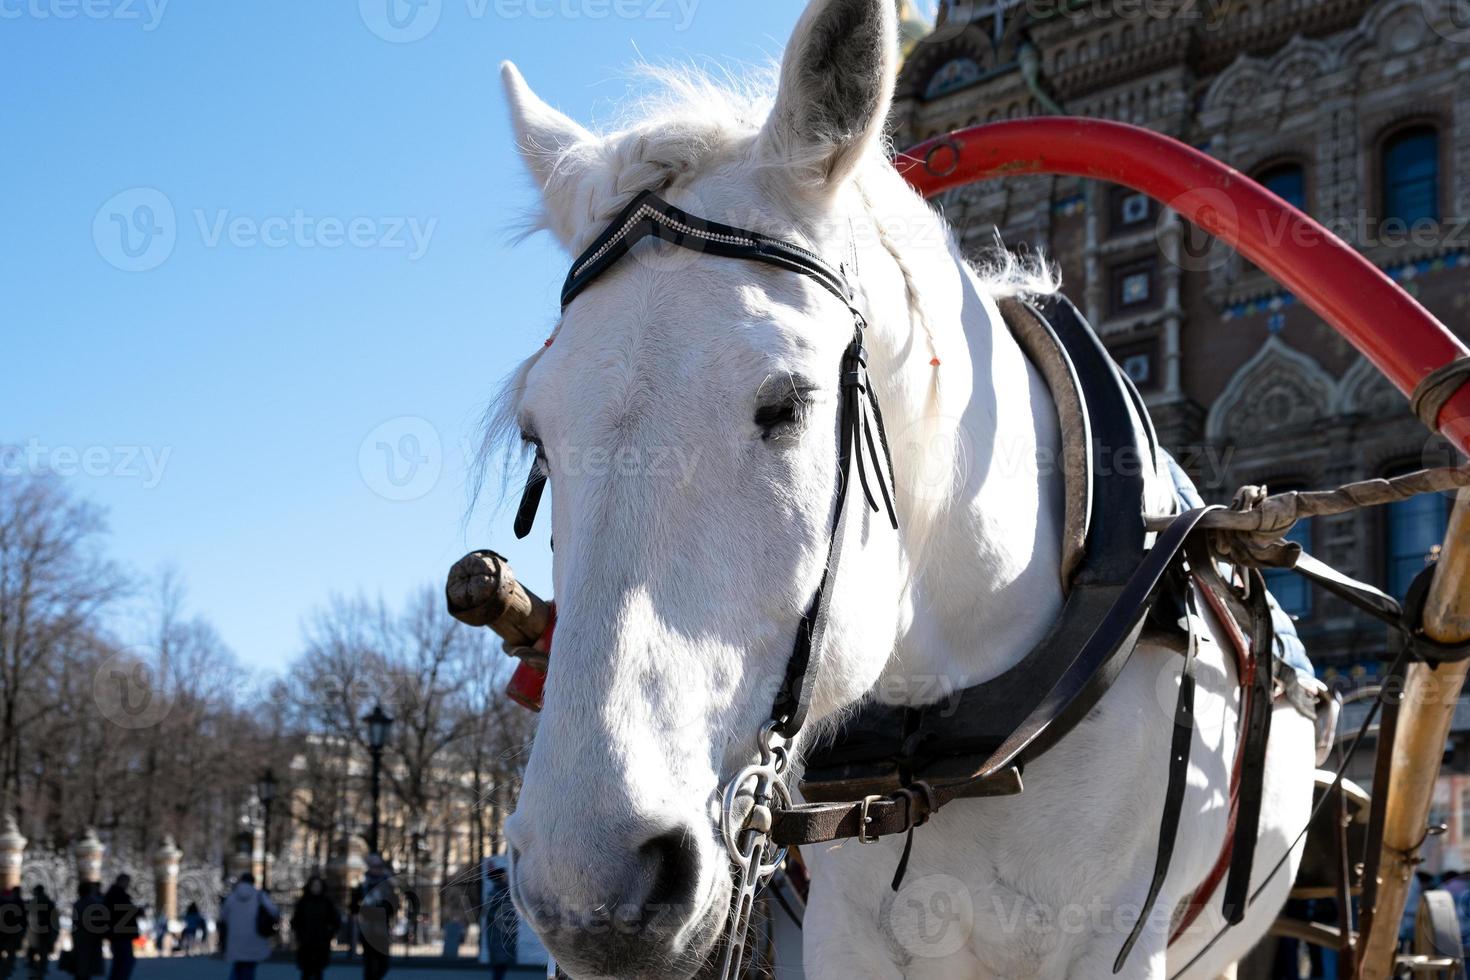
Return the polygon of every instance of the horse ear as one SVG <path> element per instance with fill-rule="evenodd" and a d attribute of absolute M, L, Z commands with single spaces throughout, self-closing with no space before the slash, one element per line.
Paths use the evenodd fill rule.
<path fill-rule="evenodd" d="M 891 0 L 812 0 L 797 26 L 784 54 L 776 103 L 761 136 L 762 149 L 820 186 L 835 188 L 851 173 L 864 154 L 880 142 L 893 95 L 898 61 L 898 44 L 895 5 Z"/>
<path fill-rule="evenodd" d="M 513 130 L 520 154 L 542 194 L 548 227 L 566 244 L 574 232 L 568 205 L 576 198 L 576 185 L 584 169 L 578 159 L 578 148 L 591 149 L 597 140 L 594 136 L 567 116 L 549 105 L 533 92 L 515 65 L 508 61 L 501 64 L 502 81 L 511 112 Z"/>

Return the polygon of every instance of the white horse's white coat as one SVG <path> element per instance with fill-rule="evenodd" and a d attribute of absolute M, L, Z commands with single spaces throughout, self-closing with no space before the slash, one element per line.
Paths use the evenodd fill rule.
<path fill-rule="evenodd" d="M 690 976 L 719 934 L 731 886 L 712 820 L 718 788 L 751 754 L 790 650 L 798 618 L 820 578 L 835 483 L 835 381 L 851 318 L 828 294 L 794 274 L 646 243 L 570 306 L 550 345 L 515 379 L 508 408 L 524 432 L 545 446 L 552 483 L 559 619 L 554 669 L 518 809 L 510 824 L 517 900 L 576 979 Z M 1048 391 L 1001 323 L 994 298 L 1019 287 L 1017 275 L 979 275 L 966 264 L 940 220 L 887 163 L 881 137 L 895 75 L 895 31 L 890 0 L 814 0 L 791 41 L 770 117 L 688 83 L 682 101 L 621 133 L 596 137 L 538 100 L 509 64 L 503 69 L 519 143 L 544 196 L 544 223 L 575 254 L 639 191 L 652 187 L 695 214 L 806 243 L 836 263 L 854 257 L 875 381 L 891 436 L 902 530 L 895 535 L 881 518 L 854 515 L 847 529 L 813 715 L 830 719 L 874 689 L 886 700 L 921 704 L 1006 670 L 1042 635 L 1059 610 L 1060 475 L 1035 464 L 1057 456 L 1059 433 Z M 902 840 L 808 849 L 815 882 L 804 935 L 809 978 L 1106 978 L 1145 892 L 1153 861 L 1180 658 L 1170 651 L 1141 647 L 1110 693 L 1078 729 L 1027 771 L 1020 797 L 953 804 L 918 832 L 904 889 L 888 890 Z M 1121 976 L 1159 980 L 1175 975 L 1221 925 L 1217 907 L 1167 953 L 1168 914 L 1210 869 L 1222 845 L 1237 718 L 1234 672 L 1216 641 L 1201 649 L 1199 715 L 1183 829 L 1156 923 L 1146 930 Z M 1274 721 L 1258 876 L 1274 866 L 1309 812 L 1313 761 L 1312 726 L 1287 708 Z M 1283 900 L 1295 861 L 1289 862 L 1249 915 L 1188 977 L 1213 977 L 1257 941 Z M 794 405 L 791 419 L 763 432 L 756 411 Z"/>

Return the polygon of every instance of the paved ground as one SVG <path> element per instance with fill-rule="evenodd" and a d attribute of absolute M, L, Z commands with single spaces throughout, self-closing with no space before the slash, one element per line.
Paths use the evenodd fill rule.
<path fill-rule="evenodd" d="M 133 976 L 134 980 L 227 980 L 229 968 L 218 958 L 192 958 L 139 959 Z M 409 965 L 395 966 L 387 980 L 459 980 L 472 977 L 487 980 L 490 976 L 489 968 L 466 962 L 465 968 L 415 968 Z M 257 973 L 257 980 L 297 980 L 299 974 L 291 963 L 282 962 L 261 965 Z M 361 965 L 341 963 L 333 965 L 326 973 L 327 980 L 358 980 L 361 976 Z M 526 968 L 511 974 L 516 980 L 528 980 L 545 976 L 540 970 Z M 53 968 L 48 980 L 69 980 Z"/>

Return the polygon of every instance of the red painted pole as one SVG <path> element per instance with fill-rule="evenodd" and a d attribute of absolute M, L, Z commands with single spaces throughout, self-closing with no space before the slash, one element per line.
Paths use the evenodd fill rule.
<path fill-rule="evenodd" d="M 1429 372 L 1470 352 L 1442 323 L 1362 255 L 1308 216 L 1232 168 L 1175 139 L 1129 124 L 1073 117 L 1044 117 L 983 125 L 932 139 L 901 153 L 894 161 L 909 183 L 926 196 L 984 179 L 1027 174 L 1064 174 L 1118 183 L 1151 196 L 1235 249 L 1273 277 L 1344 336 L 1408 396 Z M 1446 437 L 1470 456 L 1470 388 L 1461 389 L 1442 410 L 1439 420 Z"/>

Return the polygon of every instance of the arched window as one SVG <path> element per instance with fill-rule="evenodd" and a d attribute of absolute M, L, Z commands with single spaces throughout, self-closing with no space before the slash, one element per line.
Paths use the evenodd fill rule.
<path fill-rule="evenodd" d="M 924 100 L 930 100 L 963 89 L 979 81 L 983 72 L 978 62 L 971 58 L 959 57 L 947 62 L 939 68 L 927 83 L 924 94 Z"/>
<path fill-rule="evenodd" d="M 1423 494 L 1385 507 L 1386 583 L 1388 593 L 1402 600 L 1416 575 L 1424 568 L 1433 550 L 1442 542 L 1447 525 L 1449 510 L 1447 498 L 1438 494 Z"/>
<path fill-rule="evenodd" d="M 1383 220 L 1396 219 L 1408 226 L 1422 220 L 1439 221 L 1439 133 L 1431 126 L 1418 126 L 1398 131 L 1383 143 L 1382 153 Z"/>
<path fill-rule="evenodd" d="M 1305 169 L 1301 164 L 1293 162 L 1284 162 L 1270 166 L 1259 173 L 1256 178 L 1257 182 L 1289 204 L 1303 211 L 1307 211 L 1307 190 Z"/>
<path fill-rule="evenodd" d="M 1273 595 L 1283 610 L 1294 619 L 1310 617 L 1312 610 L 1312 593 L 1309 581 L 1291 569 L 1263 568 L 1262 572 L 1269 592 Z M 1312 545 L 1311 520 L 1300 520 L 1283 536 L 1286 540 L 1300 544 L 1307 551 L 1311 551 Z"/>

